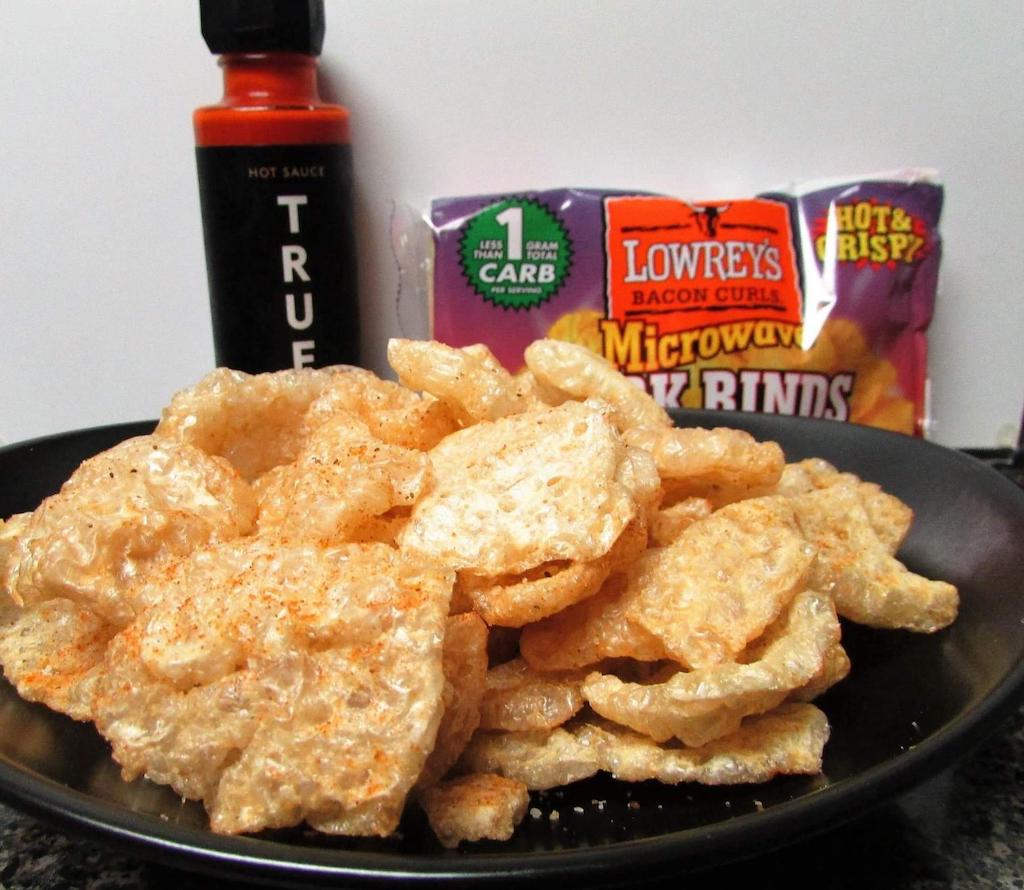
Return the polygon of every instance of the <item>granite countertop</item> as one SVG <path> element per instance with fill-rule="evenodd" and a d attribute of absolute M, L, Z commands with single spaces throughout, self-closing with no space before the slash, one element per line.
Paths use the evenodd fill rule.
<path fill-rule="evenodd" d="M 721 886 L 794 887 L 813 886 L 835 890 L 879 888 L 902 890 L 943 890 L 947 888 L 992 888 L 1024 890 L 1024 712 L 1022 708 L 970 755 L 915 790 L 831 832 L 737 864 L 728 865 L 687 878 L 664 879 L 647 885 L 652 888 L 687 887 Z M 249 885 L 188 873 L 75 838 L 0 805 L 0 890 L 47 890 L 67 887 L 106 890 L 117 888 L 217 888 L 221 890 Z"/>

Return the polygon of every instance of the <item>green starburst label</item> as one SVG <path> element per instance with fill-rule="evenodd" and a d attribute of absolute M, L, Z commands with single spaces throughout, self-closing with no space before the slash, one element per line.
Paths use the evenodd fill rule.
<path fill-rule="evenodd" d="M 487 301 L 506 308 L 521 309 L 539 306 L 553 296 L 562 285 L 570 269 L 572 248 L 565 226 L 555 214 L 534 200 L 513 198 L 489 206 L 474 216 L 466 226 L 460 242 L 460 253 L 463 271 L 469 284 Z"/>

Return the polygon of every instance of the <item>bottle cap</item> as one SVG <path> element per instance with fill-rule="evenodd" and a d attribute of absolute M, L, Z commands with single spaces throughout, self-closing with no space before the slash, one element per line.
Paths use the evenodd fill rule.
<path fill-rule="evenodd" d="M 215 54 L 233 53 L 290 52 L 319 55 L 322 49 L 325 31 L 324 0 L 200 0 L 201 31 L 210 51 Z"/>

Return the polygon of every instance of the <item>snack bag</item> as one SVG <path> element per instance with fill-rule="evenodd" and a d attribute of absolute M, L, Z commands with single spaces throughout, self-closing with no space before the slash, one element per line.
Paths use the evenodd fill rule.
<path fill-rule="evenodd" d="M 926 392 L 926 330 L 933 313 L 941 243 L 937 227 L 944 193 L 926 173 L 915 172 L 792 187 L 753 198 L 699 203 L 648 193 L 569 189 L 436 200 L 431 207 L 434 253 L 430 310 L 431 336 L 456 347 L 483 341 L 512 372 L 521 369 L 523 348 L 539 337 L 579 342 L 605 357 L 664 406 L 753 411 L 846 420 L 919 435 L 924 431 Z"/>

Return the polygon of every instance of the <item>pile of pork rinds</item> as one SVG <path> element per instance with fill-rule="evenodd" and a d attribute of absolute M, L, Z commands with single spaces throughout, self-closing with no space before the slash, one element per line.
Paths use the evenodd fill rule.
<path fill-rule="evenodd" d="M 359 369 L 301 370 L 253 376 L 221 369 L 173 398 L 153 435 L 131 439 L 83 463 L 56 496 L 0 525 L 0 663 L 21 695 L 98 727 L 128 781 L 142 775 L 206 806 L 214 832 L 237 833 L 306 823 L 324 832 L 382 836 L 394 832 L 408 801 L 422 806 L 442 843 L 509 837 L 526 811 L 530 789 L 547 789 L 605 771 L 624 781 L 760 783 L 780 773 L 818 773 L 829 729 L 824 714 L 809 702 L 849 672 L 837 616 L 878 627 L 934 632 L 956 617 L 956 588 L 912 574 L 894 556 L 913 518 L 901 501 L 818 459 L 786 466 L 780 448 L 731 429 L 679 429 L 647 394 L 582 346 L 539 340 L 525 352 L 526 370 L 513 377 L 483 345 L 456 349 L 436 343 L 394 340 L 388 354 L 400 385 Z"/>

